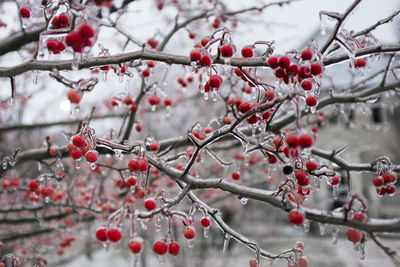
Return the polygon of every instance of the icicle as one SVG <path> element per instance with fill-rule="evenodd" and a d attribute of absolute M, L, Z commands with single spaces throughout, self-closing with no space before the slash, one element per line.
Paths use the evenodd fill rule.
<path fill-rule="evenodd" d="M 224 64 L 226 65 L 230 65 L 231 63 L 231 58 L 227 57 L 225 58 L 224 59 Z"/>
<path fill-rule="evenodd" d="M 364 260 L 365 258 L 365 245 L 366 241 L 365 241 L 361 243 L 360 244 L 360 260 Z"/>
<path fill-rule="evenodd" d="M 39 73 L 39 71 L 35 70 L 33 72 L 33 84 L 37 85 Z"/>
<path fill-rule="evenodd" d="M 303 223 L 304 232 L 308 233 L 310 230 L 310 220 L 306 219 L 305 219 Z"/>
<path fill-rule="evenodd" d="M 38 171 L 41 172 L 42 168 L 42 166 L 40 162 L 38 162 Z M 5 162 L 3 162 L 3 169 L 6 169 L 7 167 L 7 163 Z M 4 166 L 5 163 L 5 168 Z"/>
<path fill-rule="evenodd" d="M 222 253 L 223 251 L 223 254 L 225 254 L 229 244 L 230 238 L 231 240 L 231 235 L 229 233 L 225 233 L 224 238 L 223 249 Z"/>
<path fill-rule="evenodd" d="M 169 85 L 168 84 L 168 75 L 169 65 L 167 65 L 164 69 L 164 73 L 163 80 L 162 84 L 165 86 Z"/>
<path fill-rule="evenodd" d="M 113 151 L 118 158 L 122 160 L 122 150 L 120 149 L 114 149 Z"/>
<path fill-rule="evenodd" d="M 217 90 L 212 90 L 212 101 L 215 101 L 213 102 L 217 101 Z"/>
<path fill-rule="evenodd" d="M 152 105 L 151 107 L 151 111 L 154 111 L 152 112 L 156 111 L 156 105 Z"/>
<path fill-rule="evenodd" d="M 155 223 L 155 232 L 157 232 L 161 231 L 161 216 L 158 216 Z"/>
<path fill-rule="evenodd" d="M 320 23 L 319 27 L 320 29 L 320 33 L 323 37 L 326 33 L 327 24 L 327 20 L 326 16 L 322 15 L 320 15 Z"/>
<path fill-rule="evenodd" d="M 319 224 L 320 235 L 322 235 L 322 236 L 326 234 L 326 224 L 320 223 Z"/>
<path fill-rule="evenodd" d="M 248 201 L 248 198 L 241 197 L 240 200 L 240 201 L 242 205 L 246 205 Z"/>
<path fill-rule="evenodd" d="M 50 201 L 50 197 L 48 196 L 46 197 L 45 198 L 45 203 L 49 203 Z"/>
<path fill-rule="evenodd" d="M 335 245 L 337 244 L 338 235 L 339 231 L 339 227 L 337 226 L 333 226 L 332 229 L 332 239 L 331 243 Z"/>
<path fill-rule="evenodd" d="M 107 70 L 103 70 L 102 73 L 102 81 L 104 82 L 108 81 L 107 80 L 108 71 Z"/>
<path fill-rule="evenodd" d="M 138 265 L 138 259 L 139 261 L 140 254 L 134 254 L 133 257 L 133 267 L 137 267 Z"/>
<path fill-rule="evenodd" d="M 81 54 L 79 53 L 74 52 L 73 56 L 73 60 L 71 66 L 72 70 L 78 70 L 79 68 L 79 64 L 81 60 Z"/>
<path fill-rule="evenodd" d="M 338 191 L 339 185 L 333 185 L 332 188 L 332 197 L 334 200 L 338 199 L 339 193 L 339 189 Z"/>
<path fill-rule="evenodd" d="M 206 238 L 208 237 L 210 227 L 204 227 L 203 231 L 205 239 Z"/>
<path fill-rule="evenodd" d="M 186 239 L 187 244 L 189 248 L 193 248 L 194 246 L 194 240 L 196 239 L 193 238 L 191 239 Z"/>
<path fill-rule="evenodd" d="M 95 163 L 90 163 L 91 170 L 95 170 L 97 166 L 97 164 Z"/>
<path fill-rule="evenodd" d="M 74 161 L 75 169 L 78 170 L 81 168 L 81 159 L 78 159 Z"/>
<path fill-rule="evenodd" d="M 148 219 L 143 219 L 145 220 L 139 220 L 141 227 L 143 230 L 147 230 L 148 227 L 147 226 Z"/>
<path fill-rule="evenodd" d="M 315 177 L 315 188 L 317 191 L 320 190 L 320 178 L 319 177 Z"/>
<path fill-rule="evenodd" d="M 165 255 L 158 255 L 158 259 L 159 263 L 162 263 L 160 264 L 165 263 L 166 259 Z"/>
<path fill-rule="evenodd" d="M 203 94 L 204 100 L 206 100 L 206 102 L 209 98 L 209 93 L 208 92 L 204 92 L 204 96 Z"/>

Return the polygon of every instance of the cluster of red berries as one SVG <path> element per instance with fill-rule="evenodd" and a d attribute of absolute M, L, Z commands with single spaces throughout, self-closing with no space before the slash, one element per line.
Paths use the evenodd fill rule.
<path fill-rule="evenodd" d="M 18 188 L 20 184 L 19 176 L 5 175 L 2 179 L 2 186 L 4 190 L 6 190 L 14 188 Z"/>
<path fill-rule="evenodd" d="M 136 172 L 146 172 L 149 166 L 148 160 L 145 158 L 140 158 L 136 159 L 133 159 L 129 161 L 128 166 L 131 171 Z"/>
<path fill-rule="evenodd" d="M 202 55 L 202 54 L 199 49 L 195 49 L 190 52 L 190 60 L 198 62 L 200 66 L 206 67 L 210 67 L 213 61 L 211 57 L 210 56 L 206 54 Z"/>
<path fill-rule="evenodd" d="M 114 243 L 116 243 L 120 241 L 122 237 L 122 233 L 120 228 L 114 227 L 109 228 L 103 227 L 101 227 L 96 230 L 96 239 L 102 242 L 110 241 Z"/>
<path fill-rule="evenodd" d="M 120 178 L 115 180 L 115 186 L 116 186 L 121 189 L 128 188 L 133 187 L 131 186 L 136 186 L 137 182 L 137 179 L 134 177 L 132 176 L 126 179 L 125 178 L 125 182 L 121 179 Z"/>
<path fill-rule="evenodd" d="M 67 148 L 68 148 L 70 155 L 74 160 L 78 160 L 83 156 L 86 158 L 87 162 L 92 163 L 96 163 L 98 159 L 98 152 L 95 150 L 89 147 L 83 135 L 75 135 L 72 139 L 72 143 L 68 144 Z"/>
<path fill-rule="evenodd" d="M 159 99 L 158 95 L 155 94 L 153 95 L 150 97 L 149 97 L 148 101 L 151 106 L 156 106 L 160 104 L 161 102 L 160 97 Z"/>
<path fill-rule="evenodd" d="M 362 58 L 360 59 L 358 59 L 354 61 L 354 67 L 357 68 L 361 68 L 365 67 L 367 63 L 366 60 L 367 59 Z"/>
<path fill-rule="evenodd" d="M 208 81 L 207 81 L 204 86 L 204 90 L 207 94 L 210 90 L 215 91 L 213 90 L 217 91 L 220 87 L 222 83 L 223 80 L 222 79 L 219 75 L 211 75 Z"/>
<path fill-rule="evenodd" d="M 30 195 L 30 200 L 36 202 L 40 200 L 39 195 L 43 197 L 44 198 L 49 197 L 53 195 L 54 191 L 50 186 L 45 186 L 41 188 L 40 188 L 39 184 L 37 180 L 31 180 L 28 184 L 28 190 L 33 193 L 34 193 L 34 195 Z M 61 194 L 56 194 L 54 200 L 58 200 L 64 196 Z"/>
<path fill-rule="evenodd" d="M 179 254 L 180 250 L 180 245 L 176 242 L 174 242 L 174 241 L 168 244 L 166 240 L 164 239 L 163 239 L 156 241 L 153 245 L 153 251 L 157 254 L 161 256 L 166 254 L 167 252 L 170 254 L 175 256 Z"/>
<path fill-rule="evenodd" d="M 51 23 L 52 25 L 55 29 L 59 29 L 66 28 L 70 26 L 70 20 L 68 16 L 64 13 L 62 13 L 58 16 L 54 16 L 54 17 Z"/>
<path fill-rule="evenodd" d="M 67 45 L 73 48 L 74 52 L 76 52 L 81 53 L 84 47 L 90 46 L 94 45 L 90 39 L 95 36 L 95 34 L 94 30 L 90 25 L 85 23 L 80 26 L 78 31 L 73 31 L 68 34 L 65 39 Z"/>
<path fill-rule="evenodd" d="M 379 176 L 378 176 L 373 179 L 373 183 L 376 187 L 376 191 L 378 195 L 382 196 L 386 194 L 391 195 L 395 194 L 396 188 L 395 189 L 395 184 L 397 181 L 397 174 L 392 172 L 386 172 L 388 173 L 383 173 Z"/>
<path fill-rule="evenodd" d="M 151 48 L 156 49 L 158 47 L 159 43 L 159 42 L 151 38 L 147 40 L 147 43 Z"/>
<path fill-rule="evenodd" d="M 66 48 L 64 43 L 55 39 L 49 39 L 46 44 L 48 49 L 50 53 L 57 54 L 61 54 L 59 53 L 65 50 L 65 48 Z"/>

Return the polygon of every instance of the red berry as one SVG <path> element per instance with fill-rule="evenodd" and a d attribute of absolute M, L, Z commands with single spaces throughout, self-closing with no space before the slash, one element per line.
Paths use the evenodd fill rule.
<path fill-rule="evenodd" d="M 194 51 L 193 49 L 190 53 L 190 60 L 193 61 L 199 61 L 201 57 L 201 54 L 199 50 L 195 49 Z"/>
<path fill-rule="evenodd" d="M 147 199 L 144 203 L 145 208 L 150 211 L 155 209 L 156 208 L 156 204 L 154 200 L 150 199 Z"/>
<path fill-rule="evenodd" d="M 241 176 L 239 172 L 233 172 L 232 175 L 232 179 L 237 180 L 239 180 Z"/>
<path fill-rule="evenodd" d="M 55 28 L 64 28 L 70 26 L 70 22 L 69 18 L 65 13 L 61 13 L 58 17 L 57 23 L 57 27 Z"/>
<path fill-rule="evenodd" d="M 387 185 L 385 188 L 386 193 L 390 194 L 388 195 L 392 195 L 394 194 L 396 189 L 395 188 L 395 187 L 391 185 Z"/>
<path fill-rule="evenodd" d="M 394 173 L 382 173 L 381 176 L 383 179 L 385 183 L 395 183 L 397 180 L 397 175 Z"/>
<path fill-rule="evenodd" d="M 52 195 L 53 193 L 53 189 L 49 187 L 45 187 L 41 189 L 40 194 L 44 197 L 48 197 Z"/>
<path fill-rule="evenodd" d="M 97 162 L 98 158 L 98 152 L 95 150 L 92 150 L 88 151 L 85 155 L 86 160 L 90 163 L 94 163 Z"/>
<path fill-rule="evenodd" d="M 21 17 L 26 18 L 30 18 L 31 15 L 29 9 L 25 7 L 21 7 L 19 11 L 19 12 L 21 16 Z"/>
<path fill-rule="evenodd" d="M 206 228 L 210 227 L 211 223 L 209 219 L 205 217 L 201 219 L 201 225 Z"/>
<path fill-rule="evenodd" d="M 331 185 L 335 185 L 339 184 L 341 179 L 339 178 L 341 177 L 335 176 L 334 176 L 330 182 Z"/>
<path fill-rule="evenodd" d="M 196 33 L 190 32 L 189 33 L 189 37 L 190 39 L 194 39 L 196 35 L 194 34 Z"/>
<path fill-rule="evenodd" d="M 150 75 L 150 71 L 148 69 L 144 69 L 142 72 L 142 75 L 145 77 L 149 77 Z"/>
<path fill-rule="evenodd" d="M 205 37 L 203 39 L 202 37 L 201 44 L 204 48 L 208 43 L 209 43 L 210 39 L 211 38 Z"/>
<path fill-rule="evenodd" d="M 172 100 L 170 99 L 166 99 L 165 98 L 164 103 L 166 106 L 170 106 L 172 104 Z"/>
<path fill-rule="evenodd" d="M 31 180 L 28 185 L 30 191 L 35 191 L 37 190 L 39 186 L 36 180 Z"/>
<path fill-rule="evenodd" d="M 297 226 L 303 225 L 302 224 L 304 220 L 303 214 L 299 212 L 296 210 L 292 210 L 288 215 L 289 221 Z"/>
<path fill-rule="evenodd" d="M 210 85 L 212 88 L 216 88 L 217 89 L 221 86 L 222 82 L 222 78 L 218 75 L 212 75 L 209 80 Z"/>
<path fill-rule="evenodd" d="M 266 91 L 264 94 L 264 96 L 268 101 L 272 101 L 275 97 L 275 96 L 274 92 L 270 91 Z"/>
<path fill-rule="evenodd" d="M 301 54 L 301 58 L 304 60 L 311 60 L 313 56 L 312 51 L 308 49 L 306 49 L 302 51 Z"/>
<path fill-rule="evenodd" d="M 312 90 L 312 83 L 310 81 L 306 80 L 304 80 L 303 82 L 302 80 L 301 86 L 305 91 L 309 91 Z"/>
<path fill-rule="evenodd" d="M 308 171 L 312 171 L 317 169 L 318 167 L 317 163 L 316 163 L 312 161 L 309 161 L 306 163 L 306 167 Z"/>
<path fill-rule="evenodd" d="M 82 154 L 81 150 L 77 149 L 74 149 L 70 151 L 70 155 L 73 159 L 77 160 L 77 159 L 81 158 Z"/>
<path fill-rule="evenodd" d="M 155 143 L 151 143 L 153 144 L 150 144 L 149 149 L 153 151 L 158 151 L 160 147 L 159 144 Z"/>
<path fill-rule="evenodd" d="M 78 32 L 73 31 L 68 34 L 65 39 L 67 45 L 72 47 L 75 52 L 80 52 L 84 43 L 84 41 L 80 33 Z"/>
<path fill-rule="evenodd" d="M 373 184 L 377 187 L 382 186 L 384 183 L 383 179 L 380 177 L 375 177 L 373 180 Z"/>
<path fill-rule="evenodd" d="M 286 138 L 286 142 L 288 145 L 288 146 L 292 147 L 296 147 L 298 145 L 299 141 L 297 137 L 295 135 L 291 134 L 292 135 L 288 135 Z"/>
<path fill-rule="evenodd" d="M 242 47 L 241 53 L 243 57 L 249 58 L 253 57 L 253 51 L 251 47 L 244 47 L 243 49 Z"/>
<path fill-rule="evenodd" d="M 142 243 L 137 240 L 131 240 L 128 244 L 128 246 L 131 252 L 135 254 L 137 254 L 141 252 L 142 248 Z"/>
<path fill-rule="evenodd" d="M 279 60 L 279 66 L 284 69 L 288 68 L 290 65 L 290 60 L 289 58 L 284 56 L 285 57 L 281 57 Z"/>
<path fill-rule="evenodd" d="M 268 60 L 268 62 L 269 66 L 273 69 L 277 68 L 279 65 L 278 58 L 276 57 L 270 57 Z"/>
<path fill-rule="evenodd" d="M 301 138 L 298 139 L 298 143 L 301 147 L 306 148 L 311 147 L 313 143 L 313 141 L 312 137 L 306 134 L 299 137 Z"/>
<path fill-rule="evenodd" d="M 155 40 L 151 38 L 147 40 L 147 42 L 151 48 L 152 47 L 154 50 L 158 45 L 158 41 Z"/>
<path fill-rule="evenodd" d="M 130 160 L 128 164 L 129 169 L 130 169 L 134 172 L 138 172 L 140 169 L 140 163 L 139 165 L 138 161 L 134 160 Z"/>
<path fill-rule="evenodd" d="M 58 48 L 57 41 L 55 40 L 48 40 L 46 44 L 49 51 L 53 52 L 57 50 L 58 50 Z"/>
<path fill-rule="evenodd" d="M 79 31 L 80 35 L 85 39 L 88 39 L 93 37 L 94 36 L 94 32 L 93 28 L 89 25 L 85 23 L 80 26 Z"/>
<path fill-rule="evenodd" d="M 298 261 L 298 267 L 308 267 L 308 259 L 304 256 L 302 256 Z"/>
<path fill-rule="evenodd" d="M 148 99 L 150 105 L 156 105 L 160 104 L 160 100 L 161 101 L 159 97 L 156 95 L 154 95 L 150 97 L 149 100 Z"/>
<path fill-rule="evenodd" d="M 103 241 L 107 241 L 108 237 L 107 239 L 106 228 L 104 227 L 100 227 L 102 228 L 98 228 L 96 231 L 96 238 L 100 241 L 105 242 Z"/>
<path fill-rule="evenodd" d="M 81 100 L 81 95 L 77 92 L 74 90 L 70 90 L 67 95 L 68 98 L 71 103 L 75 104 L 79 104 Z"/>
<path fill-rule="evenodd" d="M 308 67 L 303 66 L 301 67 L 300 68 L 298 73 L 300 77 L 304 79 L 305 78 L 310 78 L 312 77 L 311 73 L 311 69 Z"/>
<path fill-rule="evenodd" d="M 158 240 L 160 241 L 156 241 L 153 246 L 153 251 L 158 254 L 161 255 L 162 255 L 166 254 L 168 250 L 168 246 L 164 240 Z"/>
<path fill-rule="evenodd" d="M 60 51 L 64 51 L 66 47 L 65 46 L 63 42 L 58 42 L 57 45 L 57 49 Z"/>
<path fill-rule="evenodd" d="M 313 76 L 318 75 L 322 73 L 322 69 L 321 65 L 317 64 L 311 64 L 311 72 Z"/>
<path fill-rule="evenodd" d="M 135 127 L 136 131 L 141 132 L 142 128 L 143 127 L 139 124 L 135 124 L 137 125 Z"/>
<path fill-rule="evenodd" d="M 308 96 L 306 99 L 306 104 L 309 106 L 313 107 L 317 105 L 317 101 L 315 97 L 311 96 Z"/>
<path fill-rule="evenodd" d="M 354 243 L 358 243 L 361 239 L 362 236 L 361 235 L 360 231 L 353 229 L 349 229 L 346 234 L 349 241 L 350 241 Z"/>
<path fill-rule="evenodd" d="M 184 237 L 187 239 L 193 239 L 195 236 L 195 232 L 194 228 L 190 227 L 186 227 L 183 232 Z"/>
<path fill-rule="evenodd" d="M 359 68 L 367 66 L 366 65 L 366 60 L 364 59 L 357 59 L 354 63 L 355 68 Z"/>
<path fill-rule="evenodd" d="M 141 158 L 137 160 L 139 161 L 138 162 L 140 166 L 140 171 L 145 172 L 143 171 L 147 171 L 149 165 L 147 159 L 145 158 Z"/>
<path fill-rule="evenodd" d="M 201 57 L 199 61 L 200 65 L 207 67 L 210 67 L 212 63 L 212 59 L 207 55 L 205 55 Z"/>
<path fill-rule="evenodd" d="M 82 136 L 78 135 L 77 135 L 73 137 L 72 142 L 75 146 L 82 148 L 86 146 L 86 142 L 84 138 Z"/>
<path fill-rule="evenodd" d="M 179 254 L 180 249 L 180 245 L 176 242 L 173 242 L 169 244 L 168 249 L 169 254 L 173 255 L 175 256 Z"/>
<path fill-rule="evenodd" d="M 231 46 L 226 44 L 227 45 L 223 45 L 220 49 L 220 50 L 222 57 L 232 57 L 234 52 L 232 47 Z"/>
<path fill-rule="evenodd" d="M 305 172 L 301 170 L 297 171 L 296 170 L 295 177 L 298 181 L 299 180 L 303 180 L 307 178 L 307 176 Z"/>
<path fill-rule="evenodd" d="M 117 228 L 111 228 L 107 230 L 107 237 L 110 241 L 115 243 L 121 240 L 122 236 L 121 230 Z"/>
<path fill-rule="evenodd" d="M 241 113 L 245 113 L 249 111 L 249 109 L 250 111 L 252 107 L 251 106 L 248 102 L 244 102 L 240 104 L 239 107 L 240 108 L 238 108 Z"/>
<path fill-rule="evenodd" d="M 126 181 L 126 184 L 129 186 L 135 186 L 137 184 L 137 180 L 133 177 L 129 177 Z"/>

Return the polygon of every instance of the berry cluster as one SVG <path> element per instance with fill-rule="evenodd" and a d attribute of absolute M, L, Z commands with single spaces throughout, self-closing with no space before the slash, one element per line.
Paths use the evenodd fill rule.
<path fill-rule="evenodd" d="M 96 6 L 100 6 L 111 7 L 113 0 L 93 0 L 93 1 Z"/>
<path fill-rule="evenodd" d="M 89 25 L 85 23 L 80 26 L 78 31 L 73 31 L 71 32 L 67 35 L 65 40 L 67 45 L 73 48 L 74 52 L 82 53 L 84 47 L 92 46 L 93 44 L 91 40 L 92 37 L 94 37 L 95 33 L 92 27 Z"/>
<path fill-rule="evenodd" d="M 84 156 L 87 162 L 93 164 L 97 163 L 98 157 L 98 152 L 94 149 L 88 145 L 83 135 L 75 135 L 72 139 L 72 143 L 68 144 L 68 149 L 71 157 L 75 160 L 80 160 L 81 157 Z"/>
<path fill-rule="evenodd" d="M 51 23 L 54 28 L 57 29 L 61 29 L 66 28 L 70 26 L 70 20 L 68 16 L 64 13 L 62 13 L 58 16 L 54 16 L 54 17 Z"/>
<path fill-rule="evenodd" d="M 65 50 L 65 48 L 66 48 L 64 43 L 55 39 L 49 39 L 46 44 L 48 49 L 50 53 L 56 54 L 60 54 L 61 52 Z M 79 101 L 78 102 L 79 104 Z"/>
<path fill-rule="evenodd" d="M 396 187 L 395 189 L 395 184 L 397 181 L 397 174 L 392 172 L 386 172 L 388 173 L 383 173 L 379 176 L 378 176 L 373 179 L 373 183 L 376 187 L 376 191 L 379 196 L 382 196 L 386 194 L 390 195 L 394 195 L 395 193 Z"/>

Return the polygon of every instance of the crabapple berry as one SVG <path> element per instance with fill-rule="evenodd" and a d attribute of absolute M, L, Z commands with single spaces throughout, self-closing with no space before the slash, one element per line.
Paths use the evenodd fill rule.
<path fill-rule="evenodd" d="M 196 50 L 192 50 L 190 53 L 190 57 L 191 61 L 199 61 L 201 57 L 201 54 L 199 50 L 195 49 Z"/>
<path fill-rule="evenodd" d="M 288 135 L 286 138 L 286 142 L 289 147 L 295 147 L 299 144 L 299 140 L 295 135 L 291 134 L 292 135 Z"/>
<path fill-rule="evenodd" d="M 301 267 L 308 267 L 308 259 L 304 256 L 302 256 L 298 261 L 298 266 Z"/>
<path fill-rule="evenodd" d="M 227 44 L 225 45 L 223 45 L 220 49 L 220 50 L 222 57 L 232 57 L 234 52 L 232 46 L 231 46 Z"/>
<path fill-rule="evenodd" d="M 82 136 L 78 135 L 74 136 L 72 140 L 72 144 L 73 144 L 78 147 L 82 148 L 86 146 L 86 142 L 84 138 Z"/>
<path fill-rule="evenodd" d="M 179 254 L 180 249 L 180 245 L 176 242 L 173 242 L 168 245 L 168 250 L 169 254 L 173 255 L 175 256 Z"/>
<path fill-rule="evenodd" d="M 107 229 L 105 227 L 101 227 L 96 230 L 96 238 L 100 241 L 105 242 L 103 241 L 107 241 L 108 237 L 107 239 Z"/>
<path fill-rule="evenodd" d="M 241 52 L 242 56 L 246 58 L 250 58 L 253 57 L 253 51 L 251 47 L 245 47 L 243 48 L 242 48 Z"/>
<path fill-rule="evenodd" d="M 140 163 L 139 165 L 138 161 L 134 160 L 130 160 L 128 164 L 129 169 L 130 169 L 134 172 L 138 172 L 140 169 Z"/>
<path fill-rule="evenodd" d="M 317 163 L 316 163 L 312 161 L 308 161 L 306 164 L 306 167 L 308 171 L 313 171 L 317 169 L 318 167 Z"/>
<path fill-rule="evenodd" d="M 211 223 L 209 219 L 207 217 L 203 217 L 201 220 L 201 225 L 206 228 L 210 227 Z"/>
<path fill-rule="evenodd" d="M 186 227 L 183 232 L 184 237 L 187 239 L 191 239 L 195 238 L 195 231 L 193 227 Z"/>
<path fill-rule="evenodd" d="M 269 57 L 268 62 L 269 66 L 273 69 L 276 69 L 279 65 L 278 58 L 276 57 Z"/>
<path fill-rule="evenodd" d="M 301 147 L 306 148 L 311 147 L 313 143 L 313 141 L 312 137 L 306 134 L 301 136 L 298 139 L 298 143 Z"/>
<path fill-rule="evenodd" d="M 322 69 L 321 65 L 317 64 L 311 64 L 311 71 L 312 75 L 316 76 L 317 75 L 321 74 L 323 70 Z"/>
<path fill-rule="evenodd" d="M 306 104 L 309 106 L 313 107 L 317 105 L 317 100 L 316 98 L 312 96 L 308 96 L 306 99 Z"/>
<path fill-rule="evenodd" d="M 135 254 L 137 254 L 141 252 L 142 248 L 142 243 L 137 240 L 131 240 L 128 244 L 128 246 L 131 252 Z"/>
<path fill-rule="evenodd" d="M 40 194 L 44 197 L 48 197 L 52 195 L 53 193 L 53 189 L 49 187 L 45 187 L 40 190 Z"/>
<path fill-rule="evenodd" d="M 285 57 L 281 57 L 279 60 L 279 66 L 284 69 L 288 68 L 290 65 L 290 60 L 289 58 L 284 56 Z"/>
<path fill-rule="evenodd" d="M 30 18 L 31 14 L 30 15 L 30 11 L 29 9 L 25 7 L 21 7 L 19 11 L 21 17 L 26 18 Z"/>
<path fill-rule="evenodd" d="M 302 80 L 301 86 L 305 91 L 309 91 L 312 90 L 312 83 L 310 81 L 304 80 L 303 82 Z"/>
<path fill-rule="evenodd" d="M 30 191 L 35 191 L 37 190 L 39 186 L 36 180 L 31 180 L 28 185 Z"/>
<path fill-rule="evenodd" d="M 289 212 L 288 216 L 289 220 L 291 223 L 297 225 L 295 226 L 300 226 L 303 222 L 304 221 L 304 217 L 302 213 L 301 213 L 296 210 L 293 210 Z"/>
<path fill-rule="evenodd" d="M 330 184 L 332 185 L 336 185 L 340 183 L 340 177 L 336 176 L 335 176 L 331 179 Z"/>
<path fill-rule="evenodd" d="M 120 241 L 122 237 L 122 234 L 120 229 L 116 228 L 111 228 L 107 230 L 107 237 L 111 242 L 116 243 Z"/>
<path fill-rule="evenodd" d="M 358 243 L 361 239 L 362 235 L 361 235 L 360 231 L 359 231 L 355 229 L 349 229 L 346 234 L 349 241 L 353 242 L 354 243 Z"/>
<path fill-rule="evenodd" d="M 86 23 L 82 24 L 79 28 L 79 34 L 83 37 L 81 38 L 87 39 L 92 38 L 94 35 L 94 31 L 92 27 Z"/>
<path fill-rule="evenodd" d="M 301 58 L 304 60 L 311 60 L 313 56 L 312 51 L 308 49 L 306 49 L 302 51 L 301 54 Z"/>
<path fill-rule="evenodd" d="M 74 159 L 76 160 L 80 158 L 81 158 L 82 154 L 81 150 L 77 149 L 72 149 L 70 152 L 70 156 Z"/>
<path fill-rule="evenodd" d="M 150 211 L 155 209 L 156 208 L 156 204 L 154 200 L 150 199 L 147 199 L 144 203 L 145 208 Z"/>
<path fill-rule="evenodd" d="M 158 254 L 161 255 L 162 255 L 166 254 L 168 250 L 168 246 L 165 241 L 166 240 L 159 240 L 155 242 L 153 246 L 153 251 Z"/>
<path fill-rule="evenodd" d="M 236 180 L 240 180 L 241 175 L 240 174 L 239 172 L 233 172 L 232 175 L 232 179 Z"/>
<path fill-rule="evenodd" d="M 77 92 L 74 90 L 70 90 L 67 95 L 68 98 L 71 103 L 75 104 L 79 104 L 81 100 L 81 95 Z"/>
<path fill-rule="evenodd" d="M 210 67 L 212 63 L 212 59 L 207 55 L 202 56 L 199 60 L 199 62 L 201 66 Z"/>
<path fill-rule="evenodd" d="M 358 59 L 354 61 L 354 64 L 355 68 L 361 68 L 366 66 L 366 60 L 364 59 Z"/>
<path fill-rule="evenodd" d="M 97 162 L 98 158 L 98 152 L 95 150 L 92 150 L 88 151 L 85 155 L 86 160 L 90 163 L 94 163 Z"/>

